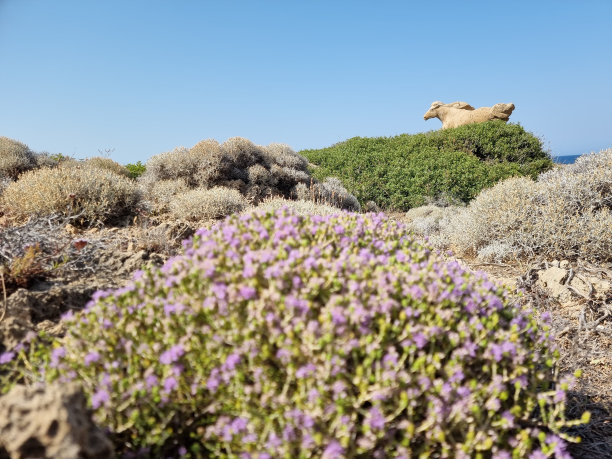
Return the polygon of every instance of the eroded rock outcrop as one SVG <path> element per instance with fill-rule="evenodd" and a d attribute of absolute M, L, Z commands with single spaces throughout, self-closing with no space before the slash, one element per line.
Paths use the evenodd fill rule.
<path fill-rule="evenodd" d="M 52 384 L 54 385 L 33 387 L 17 386 L 0 399 L 0 449 L 4 448 L 12 459 L 38 458 L 89 459 L 104 459 L 114 457 L 113 447 L 102 431 L 93 423 L 90 413 L 86 406 L 86 399 L 80 387 L 76 384 Z"/>
<path fill-rule="evenodd" d="M 506 104 L 502 103 L 496 104 L 491 107 L 481 107 L 476 109 L 465 102 L 456 102 L 445 104 L 439 101 L 435 101 L 424 115 L 424 119 L 439 118 L 442 122 L 442 129 L 452 128 L 468 124 L 478 123 L 493 120 L 500 120 L 507 121 L 515 107 L 512 103 Z"/>

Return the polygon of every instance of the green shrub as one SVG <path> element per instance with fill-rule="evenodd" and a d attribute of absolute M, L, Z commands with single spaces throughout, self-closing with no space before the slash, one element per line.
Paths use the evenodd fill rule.
<path fill-rule="evenodd" d="M 36 155 L 31 151 L 27 145 L 7 137 L 0 136 L 0 179 L 5 178 L 16 180 L 20 174 L 36 167 Z"/>
<path fill-rule="evenodd" d="M 516 457 L 563 454 L 564 395 L 571 381 L 550 379 L 556 356 L 548 325 L 540 328 L 534 318 L 484 275 L 466 271 L 457 263 L 447 263 L 407 234 L 404 227 L 380 214 L 300 217 L 283 208 L 274 214 L 253 213 L 233 216 L 209 229 L 201 229 L 185 247 L 185 254 L 169 260 L 164 267 L 136 273 L 134 281 L 119 290 L 96 293 L 84 312 L 66 317 L 67 337 L 59 343 L 35 347 L 28 360 L 34 379 L 61 380 L 79 379 L 87 392 L 98 421 L 111 430 L 118 444 L 127 449 L 145 448 L 152 458 L 186 453 L 198 457 Z M 26 357 L 24 351 L 10 351 L 0 356 L 9 369 Z"/>
<path fill-rule="evenodd" d="M 331 175 L 338 176 L 350 191 L 362 202 L 371 200 L 387 209 L 405 210 L 422 205 L 433 199 L 438 199 L 441 195 L 453 200 L 469 202 L 483 189 L 511 176 L 534 175 L 553 166 L 549 154 L 543 150 L 541 141 L 518 125 L 506 124 L 500 121 L 493 121 L 415 135 L 403 135 L 387 138 L 354 138 L 320 150 L 307 150 L 300 152 L 318 166 L 312 174 L 319 180 Z"/>
<path fill-rule="evenodd" d="M 139 161 L 135 162 L 137 163 L 129 163 L 124 166 L 129 172 L 129 176 L 134 179 L 136 179 L 142 175 L 146 170 L 146 166 Z"/>
<path fill-rule="evenodd" d="M 20 218 L 50 215 L 55 213 L 67 216 L 76 217 L 81 224 L 89 224 L 97 222 L 109 222 L 134 213 L 140 200 L 140 193 L 135 183 L 129 179 L 108 170 L 70 164 L 72 165 L 53 168 L 45 168 L 29 171 L 21 175 L 19 179 L 8 186 L 2 196 L 2 203 L 7 214 Z"/>
<path fill-rule="evenodd" d="M 550 154 L 544 150 L 542 141 L 519 125 L 496 120 L 492 121 L 461 126 L 457 128 L 434 131 L 424 134 L 428 139 L 428 143 L 442 149 L 467 152 L 473 154 L 481 160 L 491 160 L 514 163 L 525 165 L 534 161 L 543 161 L 548 169 L 552 164 Z"/>

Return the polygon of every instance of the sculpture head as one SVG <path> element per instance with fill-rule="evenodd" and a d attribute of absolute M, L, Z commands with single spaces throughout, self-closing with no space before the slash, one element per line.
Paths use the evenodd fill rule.
<path fill-rule="evenodd" d="M 424 116 L 424 120 L 426 120 L 437 117 L 438 114 L 437 111 L 438 108 L 444 105 L 442 101 L 436 101 L 431 104 L 430 109 L 426 112 Z"/>

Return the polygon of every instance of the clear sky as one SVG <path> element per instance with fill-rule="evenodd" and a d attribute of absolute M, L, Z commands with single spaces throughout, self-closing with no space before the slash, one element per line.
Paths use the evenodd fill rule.
<path fill-rule="evenodd" d="M 612 147 L 612 0 L 361 1 L 307 0 L 259 1 L 115 0 L 0 0 L 0 134 L 22 141 L 36 151 L 59 152 L 80 158 L 98 155 L 98 150 L 114 149 L 110 156 L 121 163 L 136 162 L 181 145 L 189 147 L 205 138 L 247 137 L 258 144 L 289 143 L 295 150 L 324 147 L 354 136 L 386 136 L 439 129 L 439 120 L 423 121 L 423 115 L 434 100 L 449 102 L 460 100 L 479 106 L 511 101 L 517 106 L 510 119 L 541 137 L 554 155 L 578 154 Z"/>

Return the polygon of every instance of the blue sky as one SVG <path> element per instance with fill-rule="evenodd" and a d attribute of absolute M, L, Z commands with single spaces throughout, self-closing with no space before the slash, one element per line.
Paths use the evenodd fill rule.
<path fill-rule="evenodd" d="M 475 106 L 512 102 L 517 106 L 510 119 L 541 137 L 555 155 L 578 154 L 612 147 L 612 0 L 464 1 L 309 1 L 67 0 L 0 0 L 0 134 L 23 141 L 36 151 L 59 152 L 80 158 L 98 155 L 98 150 L 114 149 L 110 156 L 121 163 L 136 162 L 181 145 L 189 147 L 205 138 L 246 137 L 259 144 L 286 143 L 297 149 L 324 147 L 354 136 L 386 136 L 439 129 L 440 121 L 422 119 L 431 102 L 464 100 Z"/>

